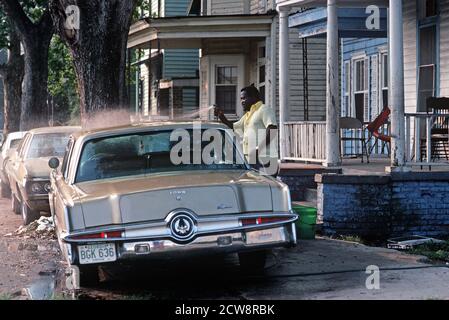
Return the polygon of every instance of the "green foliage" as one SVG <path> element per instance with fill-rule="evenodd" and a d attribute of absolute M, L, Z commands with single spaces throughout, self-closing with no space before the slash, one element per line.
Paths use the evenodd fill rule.
<path fill-rule="evenodd" d="M 449 262 L 449 241 L 445 241 L 447 242 L 437 243 L 433 243 L 421 245 L 411 250 L 408 250 L 408 253 L 418 255 L 422 255 L 427 257 L 432 260 L 439 261 L 444 261 Z"/>
<path fill-rule="evenodd" d="M 7 18 L 3 12 L 0 6 L 0 50 L 8 48 L 9 42 L 8 38 L 10 30 L 10 26 L 9 22 Z"/>
<path fill-rule="evenodd" d="M 150 12 L 151 6 L 151 1 L 149 0 L 137 0 L 135 9 L 133 13 L 132 20 L 133 23 L 145 17 L 148 17 Z"/>
<path fill-rule="evenodd" d="M 49 1 L 47 0 L 22 0 L 18 2 L 22 5 L 22 7 L 29 18 L 33 23 L 38 23 L 48 6 Z"/>
<path fill-rule="evenodd" d="M 49 50 L 49 66 L 48 91 L 52 98 L 54 117 L 55 121 L 62 123 L 68 122 L 71 118 L 76 118 L 79 114 L 79 96 L 77 91 L 76 76 L 71 55 L 66 45 L 58 36 L 54 36 L 51 42 Z"/>

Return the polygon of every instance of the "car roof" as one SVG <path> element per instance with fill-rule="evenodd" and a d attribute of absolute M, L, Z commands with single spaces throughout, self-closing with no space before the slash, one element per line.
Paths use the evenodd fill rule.
<path fill-rule="evenodd" d="M 73 133 L 81 130 L 83 128 L 76 126 L 57 126 L 53 127 L 47 127 L 37 128 L 29 130 L 29 134 L 30 133 L 34 135 L 39 134 L 43 134 L 62 133 Z"/>
<path fill-rule="evenodd" d="M 220 123 L 216 122 L 196 120 L 194 121 L 176 121 L 173 120 L 169 121 L 164 121 L 142 122 L 119 126 L 109 127 L 90 129 L 86 129 L 73 133 L 73 135 L 76 139 L 81 138 L 86 138 L 90 136 L 104 135 L 123 134 L 145 131 L 145 129 L 165 129 L 169 130 L 185 128 L 190 128 L 194 125 L 199 125 L 205 129 L 215 128 L 220 129 L 224 129 L 229 128 L 224 125 Z"/>
<path fill-rule="evenodd" d="M 27 132 L 28 131 L 23 131 L 19 132 L 11 132 L 7 135 L 7 139 L 13 140 L 18 139 L 20 139 L 24 137 Z"/>

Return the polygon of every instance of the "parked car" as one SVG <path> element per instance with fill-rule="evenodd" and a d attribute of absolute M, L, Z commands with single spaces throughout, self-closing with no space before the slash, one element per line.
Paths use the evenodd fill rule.
<path fill-rule="evenodd" d="M 213 129 L 229 143 L 230 148 L 210 154 L 218 160 L 209 165 L 201 159 L 193 164 L 187 161 L 175 166 L 170 153 L 176 145 L 170 138 L 174 130 L 182 130 L 190 139 L 194 134 L 191 122 L 170 123 L 160 122 L 74 133 L 70 139 L 62 165 L 57 159 L 51 159 L 49 165 L 54 169 L 51 174 L 50 206 L 62 252 L 69 264 L 79 269 L 81 285 L 98 280 L 98 266 L 127 261 L 137 258 L 149 259 L 220 253 L 239 253 L 241 267 L 247 271 L 249 267 L 255 272 L 264 268 L 267 250 L 276 247 L 290 247 L 296 244 L 295 222 L 298 216 L 292 211 L 288 186 L 269 176 L 265 176 L 251 168 L 245 161 L 240 150 L 224 126 L 210 123 L 202 124 L 202 130 Z M 199 152 L 207 150 L 204 141 Z M 197 143 L 193 139 L 191 151 Z"/>
<path fill-rule="evenodd" d="M 48 166 L 49 159 L 53 157 L 63 157 L 70 134 L 81 129 L 78 127 L 50 127 L 30 130 L 24 137 L 19 148 L 11 158 L 6 169 L 10 183 L 12 208 L 15 213 L 22 214 L 24 224 L 26 225 L 39 218 L 42 212 L 49 215 L 50 211 L 48 199 L 48 193 L 50 189 L 50 169 Z"/>
<path fill-rule="evenodd" d="M 0 155 L 0 168 L 1 190 L 1 197 L 5 198 L 10 197 L 11 192 L 8 177 L 5 170 L 7 162 L 14 153 L 20 142 L 26 133 L 27 132 L 13 132 L 8 134 L 2 145 Z"/>

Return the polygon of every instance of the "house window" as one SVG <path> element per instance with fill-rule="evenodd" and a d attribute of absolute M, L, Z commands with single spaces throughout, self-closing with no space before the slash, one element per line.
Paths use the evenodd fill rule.
<path fill-rule="evenodd" d="M 425 27 L 419 29 L 419 72 L 418 95 L 418 111 L 426 111 L 426 99 L 435 95 L 436 65 L 437 52 L 436 43 L 437 42 L 436 35 L 436 25 Z"/>
<path fill-rule="evenodd" d="M 236 114 L 237 87 L 238 83 L 238 79 L 237 66 L 216 66 L 216 80 L 215 84 L 216 90 L 216 104 L 223 109 L 226 114 Z"/>
<path fill-rule="evenodd" d="M 438 6 L 437 0 L 419 0 L 418 5 L 419 15 L 419 19 L 421 20 L 432 17 L 437 16 L 438 12 Z"/>
<path fill-rule="evenodd" d="M 136 112 L 142 112 L 143 108 L 144 90 L 144 80 L 140 78 L 138 81 L 138 103 Z"/>
<path fill-rule="evenodd" d="M 355 117 L 362 122 L 367 122 L 370 120 L 369 113 L 369 107 L 368 78 L 368 62 L 366 58 L 363 59 L 355 60 L 353 69 L 354 73 L 354 93 L 353 95 L 355 111 Z"/>
<path fill-rule="evenodd" d="M 388 106 L 388 99 L 389 81 L 388 76 L 389 78 L 388 59 L 388 54 L 386 53 L 382 53 L 381 56 L 381 68 L 380 66 L 381 74 L 381 101 L 380 108 L 382 108 Z"/>

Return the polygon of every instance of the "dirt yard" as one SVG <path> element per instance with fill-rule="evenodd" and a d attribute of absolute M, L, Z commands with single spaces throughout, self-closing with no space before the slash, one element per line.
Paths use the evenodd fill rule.
<path fill-rule="evenodd" d="M 33 284 L 39 286 L 39 282 L 44 278 L 54 276 L 58 267 L 60 256 L 57 241 L 48 237 L 42 238 L 38 237 L 34 234 L 24 234 L 18 235 L 16 232 L 22 224 L 22 217 L 13 213 L 10 208 L 10 203 L 9 199 L 0 198 L 0 299 L 28 299 L 30 290 L 33 291 Z"/>

